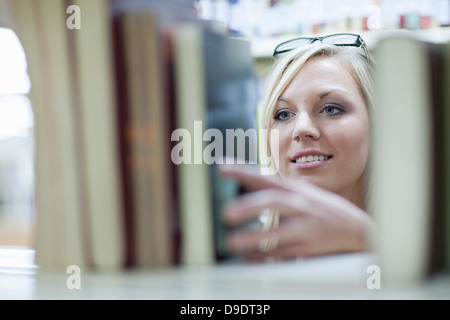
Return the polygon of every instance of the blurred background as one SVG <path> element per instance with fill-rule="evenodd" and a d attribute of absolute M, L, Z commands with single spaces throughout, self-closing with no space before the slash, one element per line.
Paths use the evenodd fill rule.
<path fill-rule="evenodd" d="M 0 245 L 17 245 L 26 246 L 30 245 L 33 220 L 32 208 L 34 176 L 33 167 L 33 115 L 30 102 L 27 96 L 30 90 L 30 82 L 26 71 L 27 67 L 26 58 L 21 44 L 15 33 L 9 28 L 0 28 Z"/>
<path fill-rule="evenodd" d="M 246 36 L 269 37 L 290 34 L 304 34 L 336 32 L 343 32 L 367 30 L 406 28 L 411 29 L 422 29 L 449 25 L 449 16 L 450 12 L 448 0 L 306 0 L 198 0 L 199 15 L 203 19 L 208 19 L 220 21 L 228 25 L 233 34 Z"/>
<path fill-rule="evenodd" d="M 370 48 L 377 35 L 394 30 L 406 29 L 424 33 L 425 37 L 438 37 L 442 34 L 448 38 L 450 27 L 450 0 L 265 0 L 193 0 L 199 19 L 218 21 L 224 25 L 232 36 L 247 38 L 250 42 L 255 61 L 255 70 L 262 80 L 272 61 L 271 54 L 276 44 L 289 38 L 300 35 L 317 35 L 340 32 L 352 32 L 361 34 Z M 10 245 L 31 246 L 34 217 L 33 212 L 34 177 L 33 142 L 33 111 L 27 96 L 30 90 L 26 59 L 20 42 L 13 30 L 6 28 L 0 28 L 0 245 Z"/>

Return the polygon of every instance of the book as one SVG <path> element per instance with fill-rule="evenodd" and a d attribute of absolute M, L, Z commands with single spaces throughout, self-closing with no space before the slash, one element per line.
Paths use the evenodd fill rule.
<path fill-rule="evenodd" d="M 109 2 L 105 0 L 94 1 L 78 0 L 70 3 L 82 8 L 82 23 L 80 29 L 66 30 L 71 48 L 69 56 L 72 62 L 71 72 L 75 80 L 74 91 L 77 98 L 76 110 L 81 148 L 79 157 L 84 182 L 81 189 L 84 194 L 84 205 L 82 211 L 85 217 L 85 236 L 89 244 L 85 254 L 91 258 L 92 267 L 100 270 L 121 269 L 125 263 L 125 234 L 124 221 L 122 213 L 123 208 L 120 184 L 118 149 L 117 139 L 118 131 L 116 120 L 116 102 L 114 94 L 114 86 L 111 33 L 111 19 L 109 11 Z"/>
<path fill-rule="evenodd" d="M 23 44 L 29 63 L 30 76 L 32 84 L 30 96 L 34 110 L 36 130 L 36 263 L 43 269 L 61 269 L 73 264 L 83 267 L 89 264 L 84 253 L 85 249 L 83 219 L 81 212 L 82 203 L 80 169 L 77 156 L 80 149 L 76 125 L 74 121 L 75 115 L 74 95 L 72 91 L 73 85 L 69 56 L 64 3 L 57 0 L 45 0 L 38 3 L 26 0 L 22 2 L 10 1 L 13 14 L 18 25 L 18 34 Z"/>
<path fill-rule="evenodd" d="M 9 3 L 14 23 L 14 29 L 23 46 L 26 55 L 27 63 L 27 72 L 32 83 L 32 87 L 28 96 L 32 102 L 34 121 L 34 134 L 35 138 L 34 145 L 34 167 L 36 171 L 36 175 L 33 198 L 34 202 L 33 213 L 36 216 L 37 211 L 52 212 L 52 207 L 49 196 L 51 192 L 50 188 L 46 188 L 49 184 L 50 167 L 49 154 L 46 142 L 47 140 L 45 126 L 41 126 L 41 117 L 43 117 L 43 112 L 37 112 L 37 110 L 41 110 L 44 103 L 43 88 L 45 83 L 42 78 L 43 72 L 43 66 L 40 62 L 39 52 L 39 48 L 35 18 L 31 1 L 28 0 L 19 2 Z M 49 230 L 45 238 L 37 236 L 35 231 L 36 242 L 50 249 L 40 253 L 43 260 L 50 261 L 53 257 L 53 244 L 52 219 L 47 219 L 44 216 L 36 218 L 34 223 L 47 225 Z M 46 216 L 51 217 L 51 213 Z"/>
<path fill-rule="evenodd" d="M 442 114 L 441 122 L 443 130 L 442 132 L 444 145 L 443 149 L 442 166 L 442 178 L 444 181 L 441 195 L 444 200 L 444 203 L 442 208 L 444 217 L 442 227 L 445 231 L 442 231 L 443 251 L 444 258 L 443 269 L 444 272 L 450 272 L 450 168 L 448 164 L 450 163 L 450 126 L 448 125 L 450 122 L 450 93 L 448 89 L 450 86 L 450 44 L 448 41 L 446 44 L 442 44 L 443 48 L 443 60 L 442 69 L 443 73 L 442 82 L 443 95 Z"/>
<path fill-rule="evenodd" d="M 147 7 L 142 10 L 138 10 L 134 7 L 128 7 L 122 6 L 116 10 L 115 14 L 118 26 L 118 31 L 122 47 L 118 49 L 123 51 L 115 64 L 123 64 L 124 74 L 126 84 L 118 90 L 125 90 L 125 98 L 122 102 L 124 120 L 122 124 L 124 128 L 123 135 L 126 177 L 130 193 L 131 223 L 133 254 L 135 267 L 155 267 L 168 266 L 174 264 L 174 251 L 172 222 L 175 213 L 171 204 L 170 187 L 169 154 L 165 143 L 170 135 L 166 116 L 168 107 L 165 76 L 167 72 L 163 63 L 161 41 L 159 17 Z"/>
<path fill-rule="evenodd" d="M 450 83 L 450 42 L 442 43 L 437 43 L 429 44 L 429 61 L 432 80 L 430 84 L 430 88 L 432 93 L 433 107 L 433 127 L 434 145 L 433 163 L 434 177 L 433 199 L 434 209 L 432 215 L 432 222 L 431 257 L 428 269 L 431 275 L 450 272 L 450 239 L 449 235 L 450 227 L 450 169 L 448 165 L 450 158 L 449 142 L 450 140 L 450 132 L 448 126 L 449 121 L 450 97 L 448 90 Z"/>
<path fill-rule="evenodd" d="M 180 142 L 173 150 L 172 159 L 177 158 L 181 216 L 182 264 L 211 264 L 229 258 L 224 242 L 226 229 L 222 224 L 221 213 L 223 206 L 240 192 L 240 187 L 235 182 L 223 178 L 217 171 L 216 164 L 223 163 L 225 156 L 247 164 L 253 158 L 255 165 L 257 161 L 256 149 L 257 141 L 256 127 L 257 79 L 253 73 L 253 62 L 251 57 L 249 43 L 243 40 L 229 37 L 224 31 L 198 24 L 182 24 L 174 32 L 175 49 L 177 101 L 177 124 L 179 134 L 171 138 Z"/>
<path fill-rule="evenodd" d="M 215 261 L 219 262 L 239 258 L 227 251 L 226 238 L 229 228 L 224 225 L 222 218 L 222 212 L 225 205 L 244 192 L 240 185 L 233 180 L 224 178 L 218 171 L 217 164 L 231 161 L 235 164 L 242 164 L 258 166 L 257 146 L 258 140 L 256 121 L 256 113 L 258 101 L 258 81 L 253 70 L 253 61 L 250 51 L 249 43 L 242 39 L 231 38 L 219 32 L 211 32 L 205 31 L 204 42 L 204 55 L 207 89 L 207 129 L 216 134 L 206 140 L 211 141 L 205 150 L 204 156 L 210 157 L 213 162 L 210 166 L 211 202 L 213 218 L 213 225 Z M 224 158 L 217 157 L 220 153 Z M 222 145 L 217 143 L 219 139 Z"/>
<path fill-rule="evenodd" d="M 135 255 L 134 241 L 133 210 L 131 184 L 128 166 L 128 142 L 126 129 L 128 121 L 128 101 L 129 97 L 127 75 L 127 70 L 125 60 L 123 29 L 120 21 L 115 12 L 114 5 L 117 1 L 112 3 L 111 18 L 111 23 L 112 27 L 111 34 L 113 47 L 112 52 L 114 83 L 116 107 L 117 140 L 119 170 L 120 182 L 120 191 L 122 199 L 122 211 L 125 234 L 124 240 L 125 252 L 125 267 L 128 268 L 134 267 L 136 262 Z"/>
<path fill-rule="evenodd" d="M 371 160 L 371 187 L 373 194 L 373 214 L 379 226 L 375 246 L 379 254 L 383 281 L 389 284 L 407 284 L 423 282 L 443 270 L 448 257 L 448 192 L 449 188 L 448 169 L 448 126 L 444 119 L 447 115 L 448 103 L 447 83 L 449 75 L 448 68 L 448 44 L 434 43 L 408 35 L 382 38 L 374 49 L 375 58 L 377 62 L 377 107 L 373 128 L 373 152 Z"/>
<path fill-rule="evenodd" d="M 211 201 L 209 195 L 211 189 L 207 164 L 203 162 L 203 137 L 207 116 L 204 62 L 202 49 L 203 43 L 203 28 L 196 23 L 178 25 L 173 31 L 174 65 L 174 70 L 176 97 L 176 129 L 171 136 L 171 140 L 180 141 L 183 145 L 182 153 L 175 150 L 179 144 L 172 149 L 172 161 L 178 165 L 177 170 L 181 240 L 180 255 L 180 264 L 185 265 L 205 265 L 214 263 L 213 224 L 211 212 Z M 184 163 L 174 159 L 180 156 L 186 159 Z"/>

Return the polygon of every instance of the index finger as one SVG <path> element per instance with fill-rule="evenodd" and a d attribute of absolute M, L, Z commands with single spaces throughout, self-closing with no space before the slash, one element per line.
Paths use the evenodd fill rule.
<path fill-rule="evenodd" d="M 219 171 L 225 177 L 233 179 L 237 181 L 248 190 L 252 191 L 256 191 L 266 189 L 286 189 L 277 179 L 271 176 L 262 175 L 257 167 L 249 165 L 218 165 Z"/>

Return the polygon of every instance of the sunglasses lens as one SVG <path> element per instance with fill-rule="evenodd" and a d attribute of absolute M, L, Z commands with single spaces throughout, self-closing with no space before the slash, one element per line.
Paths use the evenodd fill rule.
<path fill-rule="evenodd" d="M 322 42 L 325 44 L 344 45 L 355 45 L 357 41 L 358 36 L 354 35 L 348 35 L 345 34 L 341 35 L 335 35 L 329 36 L 324 38 Z"/>
<path fill-rule="evenodd" d="M 367 57 L 369 57 L 367 49 L 364 42 L 359 35 L 355 34 L 334 34 L 329 36 L 314 38 L 298 38 L 287 41 L 280 44 L 276 47 L 273 55 L 275 56 L 282 53 L 290 51 L 301 46 L 316 42 L 320 42 L 324 44 L 327 44 L 339 46 L 347 46 L 362 47 L 364 50 Z"/>
<path fill-rule="evenodd" d="M 298 38 L 300 39 L 296 39 L 282 43 L 276 48 L 276 52 L 279 53 L 289 51 L 307 44 L 311 43 L 312 40 L 308 38 Z"/>

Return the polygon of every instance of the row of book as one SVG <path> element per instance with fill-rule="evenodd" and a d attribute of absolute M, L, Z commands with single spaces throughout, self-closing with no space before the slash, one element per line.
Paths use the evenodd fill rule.
<path fill-rule="evenodd" d="M 351 32 L 358 33 L 364 30 L 396 29 L 403 28 L 414 30 L 450 26 L 450 0 L 391 0 L 387 1 L 377 0 L 345 0 L 341 1 L 325 0 L 265 0 L 261 1 L 245 0 L 199 0 L 199 15 L 203 19 L 220 21 L 229 27 L 233 33 L 246 36 L 266 37 L 290 34 L 325 34 L 333 31 L 338 32 Z"/>
<path fill-rule="evenodd" d="M 97 1 L 24 0 L 10 2 L 18 35 L 25 49 L 32 86 L 30 95 L 35 115 L 36 149 L 36 264 L 45 269 L 64 269 L 71 265 L 97 270 L 135 268 L 155 268 L 186 264 L 210 264 L 223 257 L 213 233 L 221 211 L 215 207 L 214 190 L 224 184 L 207 163 L 189 164 L 188 156 L 203 158 L 204 133 L 210 126 L 223 131 L 232 128 L 248 129 L 254 127 L 257 99 L 257 79 L 253 73 L 253 63 L 248 42 L 229 37 L 224 29 L 211 22 L 200 21 L 191 1 Z M 177 166 L 173 154 L 186 160 Z M 201 124 L 199 133 L 193 124 Z"/>

